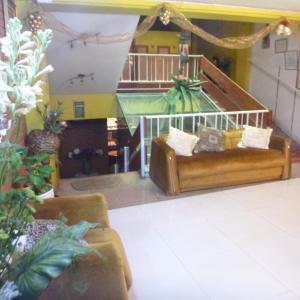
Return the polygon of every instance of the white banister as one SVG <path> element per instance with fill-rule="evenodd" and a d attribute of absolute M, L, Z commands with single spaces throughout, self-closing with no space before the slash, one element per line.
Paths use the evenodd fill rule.
<path fill-rule="evenodd" d="M 119 82 L 146 83 L 153 82 L 160 83 L 165 82 L 163 83 L 173 82 L 170 75 L 173 74 L 175 75 L 179 69 L 179 60 L 180 62 L 179 54 L 161 54 L 139 53 L 129 53 Z M 189 61 L 184 70 L 184 76 L 192 78 L 198 77 L 198 72 L 199 60 L 203 55 L 189 55 Z M 158 64 L 162 66 L 160 69 L 158 66 Z M 189 74 L 190 71 L 193 74 Z"/>
<path fill-rule="evenodd" d="M 154 115 L 141 116 L 140 119 L 141 157 L 141 176 L 144 177 L 148 176 L 149 165 L 148 160 L 144 159 L 150 157 L 151 149 L 151 145 L 153 137 L 153 130 L 156 137 L 169 132 L 171 126 L 189 132 L 195 132 L 196 124 L 196 119 L 201 124 L 207 127 L 209 127 L 228 130 L 241 128 L 243 125 L 248 124 L 263 127 L 264 125 L 264 115 L 270 112 L 267 110 L 255 110 L 251 111 L 236 111 L 230 112 L 226 111 L 212 112 L 201 112 L 195 113 Z"/>

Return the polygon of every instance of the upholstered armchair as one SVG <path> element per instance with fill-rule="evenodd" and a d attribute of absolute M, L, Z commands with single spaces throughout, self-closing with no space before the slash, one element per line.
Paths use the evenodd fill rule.
<path fill-rule="evenodd" d="M 68 219 L 68 224 L 75 224 L 82 220 L 100 224 L 100 228 L 89 230 L 84 239 L 88 242 L 89 246 L 95 248 L 103 255 L 105 259 L 101 259 L 96 254 L 92 253 L 82 256 L 77 260 L 56 279 L 52 281 L 47 288 L 42 294 L 40 299 L 45 300 L 54 300 L 58 299 L 71 300 L 82 299 L 87 300 L 91 299 L 104 300 L 122 300 L 128 299 L 127 295 L 127 291 L 130 287 L 132 282 L 132 276 L 123 245 L 117 232 L 110 227 L 107 211 L 107 204 L 104 195 L 100 194 L 69 197 L 60 197 L 45 200 L 43 204 L 36 205 L 36 212 L 35 217 L 38 219 L 57 219 L 61 213 Z"/>

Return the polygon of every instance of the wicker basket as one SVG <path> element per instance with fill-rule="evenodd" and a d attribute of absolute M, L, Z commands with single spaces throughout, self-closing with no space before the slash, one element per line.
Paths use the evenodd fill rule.
<path fill-rule="evenodd" d="M 44 151 L 48 151 L 52 152 L 58 150 L 60 145 L 60 140 L 58 136 L 58 135 L 50 131 L 44 130 L 40 130 L 36 129 L 38 130 L 32 130 L 28 135 L 26 140 L 26 144 L 28 148 L 30 153 L 33 154 Z"/>

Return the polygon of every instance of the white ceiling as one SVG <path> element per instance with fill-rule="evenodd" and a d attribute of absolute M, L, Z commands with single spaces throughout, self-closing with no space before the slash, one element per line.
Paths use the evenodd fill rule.
<path fill-rule="evenodd" d="M 68 34 L 54 30 L 54 37 L 47 54 L 48 63 L 54 67 L 54 72 L 49 74 L 49 81 L 50 93 L 54 95 L 61 94 L 85 94 L 108 93 L 115 92 L 132 39 L 126 41 L 106 44 L 87 43 L 85 47 L 82 41 L 73 41 L 73 48 L 70 47 L 70 41 L 74 38 Z M 134 33 L 135 31 L 139 16 L 99 14 L 55 12 L 50 12 L 59 20 L 73 30 L 82 33 L 95 34 L 100 32 L 100 36 L 107 36 L 126 33 Z M 73 80 L 72 86 L 69 79 L 75 77 L 79 74 L 89 74 L 94 73 L 94 81 L 87 77 L 81 85 L 80 80 Z"/>
<path fill-rule="evenodd" d="M 167 1 L 159 0 L 156 2 L 165 2 L 188 3 L 193 3 L 218 5 L 229 6 L 248 7 L 264 9 L 269 9 L 291 11 L 300 12 L 300 0 L 186 0 L 182 1 L 178 0 L 169 0 Z"/>

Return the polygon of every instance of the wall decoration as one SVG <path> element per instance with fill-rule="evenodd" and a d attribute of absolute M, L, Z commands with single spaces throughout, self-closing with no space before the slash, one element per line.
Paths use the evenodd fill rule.
<path fill-rule="evenodd" d="M 84 118 L 85 116 L 85 106 L 83 101 L 74 101 L 73 103 L 74 117 L 77 118 Z"/>
<path fill-rule="evenodd" d="M 262 39 L 262 49 L 266 49 L 270 48 L 270 34 L 268 35 Z"/>
<path fill-rule="evenodd" d="M 275 53 L 285 53 L 287 51 L 288 47 L 288 42 L 287 38 L 283 38 L 285 39 L 281 39 L 275 40 Z"/>
<path fill-rule="evenodd" d="M 174 23 L 183 30 L 188 31 L 200 37 L 208 42 L 218 46 L 230 49 L 245 49 L 250 47 L 263 38 L 275 30 L 278 35 L 285 36 L 292 34 L 299 38 L 300 38 L 300 29 L 297 23 L 284 17 L 284 16 L 274 21 L 250 35 L 238 36 L 220 38 L 191 23 L 191 22 L 184 14 L 177 10 L 175 6 L 169 3 L 162 3 L 156 7 L 152 15 L 147 16 L 139 25 L 135 34 L 135 38 L 147 32 L 154 24 L 158 16 L 160 16 L 160 12 L 162 8 L 167 9 L 170 13 L 170 22 Z"/>
<path fill-rule="evenodd" d="M 300 39 L 300 29 L 298 25 L 295 21 L 289 20 L 285 17 L 281 17 L 264 27 L 250 35 L 244 36 L 245 35 L 232 37 L 232 36 L 221 38 L 211 34 L 202 28 L 195 25 L 182 13 L 176 9 L 175 5 L 168 3 L 160 3 L 153 10 L 153 14 L 146 17 L 139 25 L 135 33 L 129 32 L 122 34 L 118 34 L 107 36 L 102 36 L 98 34 L 83 34 L 71 28 L 59 20 L 52 13 L 41 11 L 45 24 L 53 30 L 65 33 L 72 37 L 75 41 L 80 40 L 85 43 L 101 43 L 105 44 L 110 43 L 126 41 L 132 38 L 133 35 L 135 38 L 147 32 L 154 24 L 158 17 L 165 23 L 171 22 L 179 27 L 183 30 L 193 33 L 208 42 L 218 46 L 230 49 L 245 49 L 253 46 L 257 42 L 265 37 L 272 32 L 276 31 L 278 35 L 285 36 L 290 35 L 291 33 Z"/>
<path fill-rule="evenodd" d="M 285 69 L 288 70 L 297 70 L 298 68 L 298 51 L 289 51 L 285 52 L 285 58 L 284 56 L 285 65 Z"/>
<path fill-rule="evenodd" d="M 33 12 L 32 12 L 28 15 L 27 20 L 29 26 L 32 33 L 36 34 L 38 30 L 41 30 L 43 26 L 44 21 L 42 16 L 39 11 L 35 11 Z"/>

